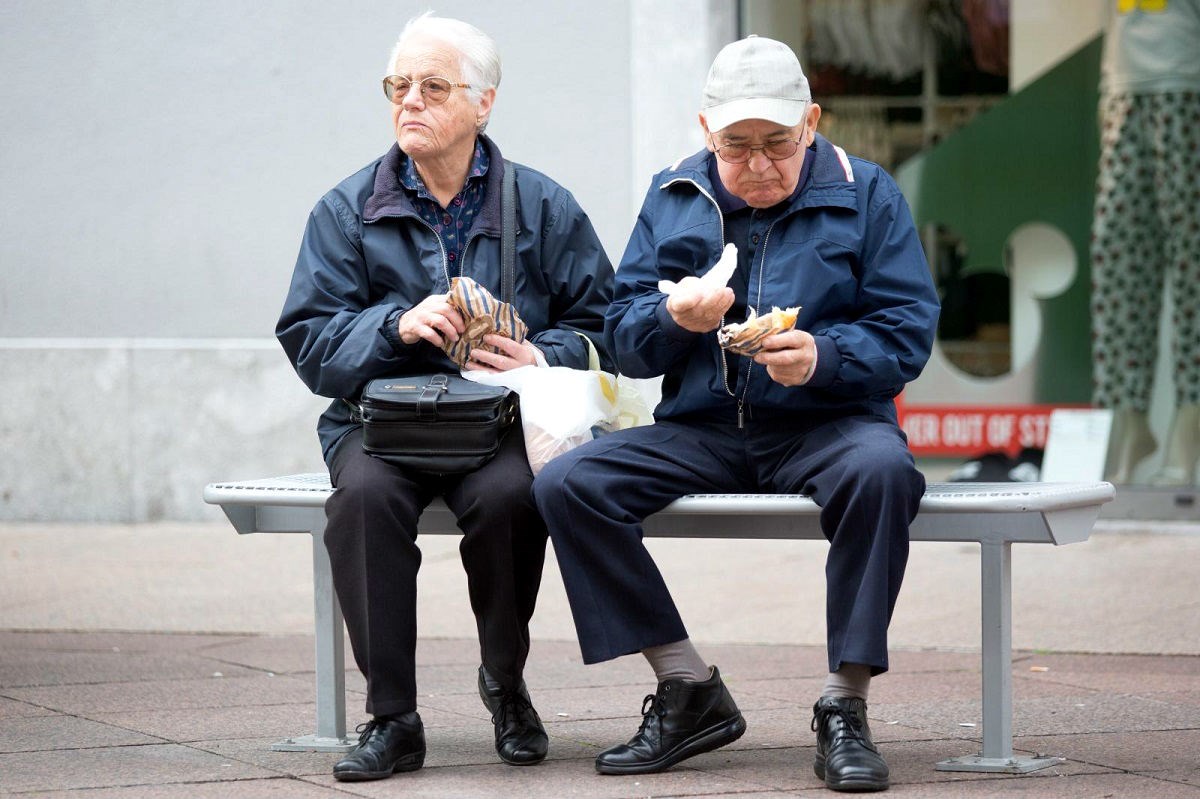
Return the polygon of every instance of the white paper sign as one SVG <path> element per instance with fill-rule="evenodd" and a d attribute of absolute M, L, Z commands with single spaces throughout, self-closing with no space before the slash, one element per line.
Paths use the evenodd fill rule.
<path fill-rule="evenodd" d="M 1081 482 L 1100 481 L 1103 477 L 1113 414 L 1110 409 L 1055 409 L 1051 414 L 1040 479 L 1045 482 Z"/>

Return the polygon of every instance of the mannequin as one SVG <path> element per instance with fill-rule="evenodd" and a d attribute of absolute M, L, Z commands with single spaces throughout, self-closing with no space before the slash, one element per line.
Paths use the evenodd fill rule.
<path fill-rule="evenodd" d="M 1168 431 L 1162 463 L 1148 482 L 1152 485 L 1167 487 L 1172 486 L 1200 485 L 1200 404 L 1186 404 L 1178 408 Z M 1150 429 L 1146 412 L 1129 409 L 1117 409 L 1114 415 L 1104 479 L 1117 484 L 1127 484 L 1133 482 L 1134 471 L 1140 463 L 1157 449 L 1157 443 Z"/>
<path fill-rule="evenodd" d="M 1094 404 L 1115 410 L 1105 477 L 1115 483 L 1130 483 L 1137 465 L 1158 449 L 1147 418 L 1158 351 L 1158 330 L 1165 286 L 1170 285 L 1174 309 L 1172 316 L 1175 411 L 1164 445 L 1162 464 L 1149 482 L 1164 486 L 1192 485 L 1197 479 L 1197 461 L 1200 457 L 1200 313 L 1200 225 L 1196 225 L 1196 176 L 1200 171 L 1200 127 L 1192 122 L 1200 110 L 1200 0 L 1109 0 L 1114 9 L 1105 38 L 1101 80 L 1101 148 L 1091 251 L 1093 282 L 1092 300 Z"/>

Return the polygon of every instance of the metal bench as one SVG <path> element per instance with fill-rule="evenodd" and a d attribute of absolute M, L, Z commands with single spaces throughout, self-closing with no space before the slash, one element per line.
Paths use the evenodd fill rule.
<path fill-rule="evenodd" d="M 909 534 L 912 541 L 973 542 L 981 545 L 983 745 L 981 754 L 937 762 L 937 770 L 1024 773 L 1060 762 L 1060 758 L 1014 756 L 1012 747 L 1011 548 L 1012 543 L 1070 544 L 1087 540 L 1103 503 L 1113 500 L 1114 488 L 1108 483 L 1069 483 L 930 484 Z M 329 560 L 322 540 L 325 526 L 324 502 L 332 492 L 326 473 L 209 484 L 203 494 L 205 502 L 220 506 L 239 533 L 306 533 L 312 536 L 316 654 L 317 724 L 316 734 L 290 738 L 273 745 L 272 750 L 348 751 L 356 743 L 346 736 L 343 616 L 333 588 Z M 808 497 L 775 495 L 696 495 L 684 497 L 645 520 L 645 535 L 655 537 L 707 538 L 823 539 L 818 520 L 819 507 Z M 459 534 L 454 518 L 439 500 L 423 513 L 418 530 L 423 534 Z"/>

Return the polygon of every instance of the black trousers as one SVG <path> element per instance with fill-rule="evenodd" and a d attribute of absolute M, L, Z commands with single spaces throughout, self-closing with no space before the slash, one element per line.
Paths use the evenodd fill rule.
<path fill-rule="evenodd" d="M 483 665 L 503 684 L 514 685 L 520 680 L 529 649 L 528 623 L 533 613 L 543 569 L 547 532 L 531 498 L 532 475 L 525 453 L 520 424 L 510 429 L 497 456 L 478 470 L 464 475 L 427 475 L 405 470 L 362 452 L 360 431 L 353 432 L 336 450 L 330 469 L 334 493 L 327 502 L 325 542 L 331 561 L 335 590 L 343 610 L 356 663 L 367 680 L 366 711 L 374 716 L 415 711 L 416 585 L 422 553 L 416 543 L 418 517 L 434 497 L 442 496 L 464 532 L 459 551 L 467 575 L 470 604 L 476 617 Z"/>

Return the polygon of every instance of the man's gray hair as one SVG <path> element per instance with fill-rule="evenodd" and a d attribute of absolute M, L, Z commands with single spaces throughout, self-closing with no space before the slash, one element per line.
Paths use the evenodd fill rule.
<path fill-rule="evenodd" d="M 412 18 L 407 22 L 391 52 L 386 74 L 394 74 L 395 65 L 408 39 L 420 35 L 440 40 L 460 53 L 461 80 L 471 86 L 467 93 L 472 103 L 477 105 L 483 92 L 490 88 L 498 87 L 501 77 L 501 64 L 499 54 L 493 39 L 474 26 L 460 20 L 434 16 L 433 10 Z"/>

